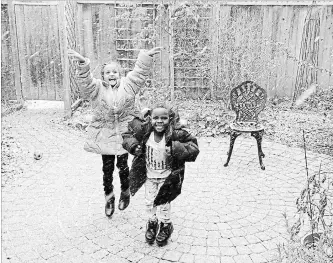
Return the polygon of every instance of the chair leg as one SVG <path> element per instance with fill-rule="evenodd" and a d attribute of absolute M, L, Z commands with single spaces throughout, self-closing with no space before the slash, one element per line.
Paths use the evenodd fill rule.
<path fill-rule="evenodd" d="M 262 150 L 261 143 L 262 143 L 262 139 L 264 131 L 262 129 L 261 131 L 251 132 L 251 136 L 252 136 L 256 139 L 257 143 L 258 151 L 259 162 L 262 170 L 265 170 L 265 167 L 263 163 L 262 158 L 266 157 L 265 156 Z"/>
<path fill-rule="evenodd" d="M 228 166 L 228 164 L 230 160 L 233 149 L 234 144 L 237 137 L 242 133 L 238 132 L 237 132 L 233 130 L 232 130 L 230 134 L 230 141 L 229 150 L 227 154 L 228 154 L 228 157 L 226 163 L 225 162 L 224 167 Z"/>

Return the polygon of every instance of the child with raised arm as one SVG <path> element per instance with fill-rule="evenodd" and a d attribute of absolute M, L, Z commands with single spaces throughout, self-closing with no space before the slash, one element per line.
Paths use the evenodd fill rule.
<path fill-rule="evenodd" d="M 115 198 L 113 186 L 113 175 L 115 158 L 117 159 L 116 166 L 118 167 L 121 186 L 121 191 L 118 208 L 123 211 L 129 204 L 130 200 L 129 183 L 128 153 L 122 146 L 122 138 L 121 134 L 126 131 L 128 122 L 133 119 L 135 111 L 135 96 L 144 84 L 151 68 L 154 55 L 160 52 L 161 48 L 157 47 L 147 51 L 140 51 L 133 71 L 129 72 L 126 77 L 121 77 L 122 71 L 121 67 L 117 62 L 113 62 L 103 65 L 101 72 L 102 79 L 95 79 L 90 71 L 90 60 L 73 50 L 68 50 L 69 57 L 78 62 L 80 86 L 80 90 L 83 98 L 90 100 L 93 110 L 93 117 L 91 122 L 87 129 L 89 138 L 84 147 L 85 151 L 96 153 L 102 155 L 103 169 L 103 182 L 106 202 L 105 207 L 105 213 L 109 218 L 113 215 L 115 208 Z"/>
<path fill-rule="evenodd" d="M 176 113 L 165 105 L 159 105 L 150 112 L 150 117 L 143 121 L 139 118 L 135 118 L 129 124 L 128 131 L 123 134 L 123 146 L 127 151 L 135 156 L 132 165 L 130 173 L 130 191 L 133 196 L 144 183 L 145 185 L 145 199 L 147 215 L 147 223 L 145 237 L 147 243 L 151 244 L 155 241 L 160 246 L 165 246 L 173 231 L 173 227 L 170 216 L 171 208 L 171 202 L 181 193 L 181 189 L 184 178 L 185 166 L 185 162 L 194 162 L 199 153 L 198 145 L 196 139 L 181 127 Z M 157 214 L 157 208 L 159 208 L 159 214 Z"/>

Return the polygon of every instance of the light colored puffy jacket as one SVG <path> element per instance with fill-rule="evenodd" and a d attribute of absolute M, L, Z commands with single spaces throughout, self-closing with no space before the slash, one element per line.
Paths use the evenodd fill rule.
<path fill-rule="evenodd" d="M 128 73 L 126 77 L 121 78 L 119 85 L 113 88 L 104 81 L 100 79 L 93 78 L 90 68 L 90 60 L 86 58 L 85 62 L 79 64 L 79 76 L 81 93 L 84 98 L 90 100 L 93 110 L 93 118 L 87 129 L 88 135 L 88 139 L 84 145 L 84 149 L 89 152 L 106 155 L 120 155 L 127 152 L 122 146 L 123 140 L 121 134 L 127 131 L 128 122 L 131 121 L 138 111 L 135 106 L 135 96 L 144 84 L 151 68 L 153 58 L 143 51 L 140 51 L 134 69 Z"/>

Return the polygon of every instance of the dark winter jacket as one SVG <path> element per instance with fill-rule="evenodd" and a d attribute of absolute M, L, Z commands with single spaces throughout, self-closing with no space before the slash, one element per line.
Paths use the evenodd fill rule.
<path fill-rule="evenodd" d="M 185 166 L 185 162 L 194 162 L 199 153 L 199 150 L 196 137 L 195 138 L 186 131 L 180 128 L 180 125 L 174 125 L 170 125 L 165 134 L 166 147 L 171 147 L 172 164 L 171 162 L 171 174 L 166 179 L 164 183 L 161 187 L 154 201 L 154 206 L 156 206 L 167 203 L 172 201 L 181 193 L 181 189 L 184 178 Z M 143 154 L 139 156 L 135 156 L 132 165 L 129 176 L 130 184 L 130 191 L 133 196 L 138 191 L 145 182 L 147 178 L 146 162 L 145 157 L 146 144 L 153 129 L 150 121 L 144 121 L 139 118 L 135 118 L 128 124 L 128 131 L 123 134 L 123 146 L 129 153 L 134 154 L 136 146 L 141 145 L 143 150 Z"/>

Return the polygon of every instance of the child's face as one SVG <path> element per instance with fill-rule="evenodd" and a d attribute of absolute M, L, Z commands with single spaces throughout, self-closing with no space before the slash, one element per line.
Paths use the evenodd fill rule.
<path fill-rule="evenodd" d="M 169 116 L 168 110 L 164 108 L 157 108 L 152 111 L 151 121 L 153 127 L 156 132 L 161 133 L 165 132 L 169 124 L 170 119 Z"/>
<path fill-rule="evenodd" d="M 107 64 L 104 68 L 104 72 L 103 77 L 104 81 L 105 81 L 112 86 L 115 86 L 120 78 L 120 74 L 118 65 L 114 63 L 110 63 L 112 64 Z"/>

